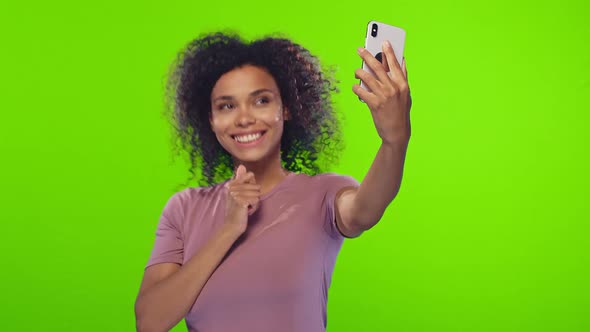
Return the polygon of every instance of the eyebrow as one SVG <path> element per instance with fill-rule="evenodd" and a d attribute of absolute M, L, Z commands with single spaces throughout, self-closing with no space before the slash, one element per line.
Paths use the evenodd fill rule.
<path fill-rule="evenodd" d="M 259 89 L 252 92 L 248 95 L 251 97 L 258 95 L 264 92 L 269 92 L 273 94 L 274 96 L 275 92 L 269 89 L 263 88 L 264 89 Z M 227 96 L 220 96 L 214 99 L 213 102 L 214 102 L 220 99 L 223 100 L 233 100 L 234 98 L 233 96 L 229 96 L 225 95 Z"/>

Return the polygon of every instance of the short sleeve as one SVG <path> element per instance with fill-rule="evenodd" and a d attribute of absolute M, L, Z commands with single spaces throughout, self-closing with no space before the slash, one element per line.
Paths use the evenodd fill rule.
<path fill-rule="evenodd" d="M 160 263 L 174 263 L 183 264 L 184 244 L 182 230 L 182 225 L 184 214 L 182 208 L 181 193 L 176 193 L 168 200 L 163 210 L 158 223 L 155 235 L 155 242 L 149 259 L 145 268 Z"/>
<path fill-rule="evenodd" d="M 337 193 L 342 189 L 346 187 L 359 187 L 360 183 L 353 177 L 346 175 L 340 175 L 333 173 L 325 173 L 321 185 L 325 187 L 326 192 L 325 197 L 326 219 L 324 222 L 324 228 L 332 238 L 338 238 L 347 237 L 341 233 L 337 226 L 335 215 L 335 201 Z"/>

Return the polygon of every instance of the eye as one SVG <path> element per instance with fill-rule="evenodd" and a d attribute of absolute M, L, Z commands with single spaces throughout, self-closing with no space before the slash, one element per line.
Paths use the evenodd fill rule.
<path fill-rule="evenodd" d="M 270 101 L 268 97 L 261 97 L 256 100 L 256 104 L 260 105 L 263 104 L 268 104 Z"/>
<path fill-rule="evenodd" d="M 219 104 L 217 107 L 218 110 L 229 110 L 234 108 L 234 105 L 229 103 L 222 103 L 224 104 Z"/>

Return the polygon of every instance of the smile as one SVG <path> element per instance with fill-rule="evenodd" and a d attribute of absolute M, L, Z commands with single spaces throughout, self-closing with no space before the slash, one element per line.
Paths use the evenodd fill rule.
<path fill-rule="evenodd" d="M 263 140 L 264 134 L 267 132 L 259 132 L 259 133 L 241 136 L 232 136 L 233 140 L 240 146 L 247 147 L 255 146 L 256 145 Z"/>

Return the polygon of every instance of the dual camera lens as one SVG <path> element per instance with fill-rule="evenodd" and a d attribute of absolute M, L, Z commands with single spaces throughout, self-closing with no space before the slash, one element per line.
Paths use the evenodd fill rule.
<path fill-rule="evenodd" d="M 375 24 L 372 24 L 371 36 L 374 37 L 378 36 L 377 35 L 378 29 L 378 25 L 374 23 Z"/>

